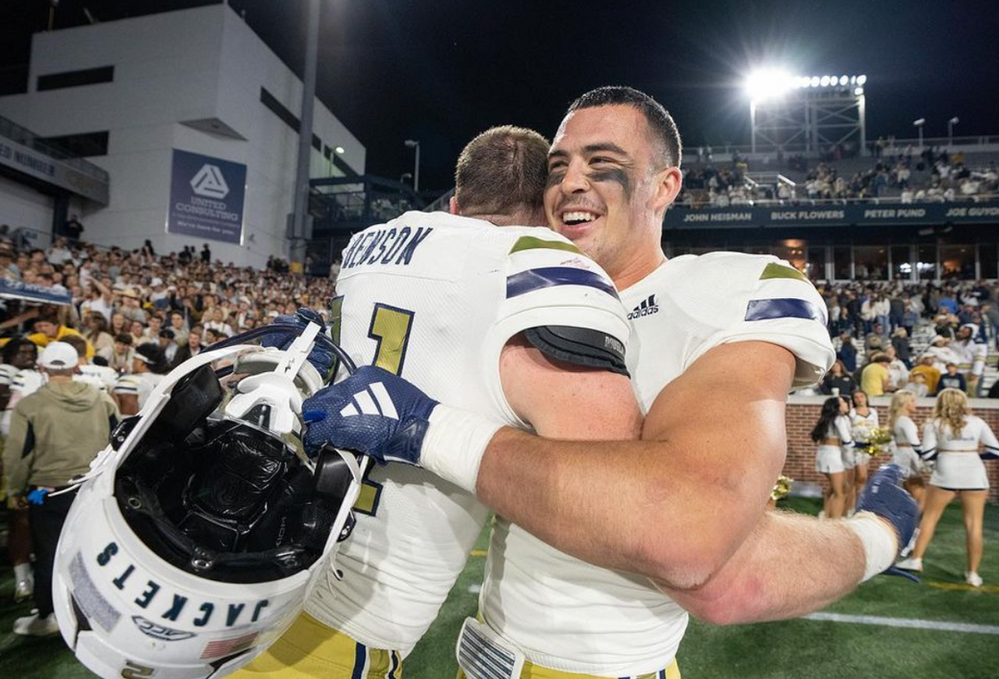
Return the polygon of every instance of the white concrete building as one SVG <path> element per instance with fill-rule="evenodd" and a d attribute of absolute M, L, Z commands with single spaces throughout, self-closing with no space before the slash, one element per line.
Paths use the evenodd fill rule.
<path fill-rule="evenodd" d="M 77 211 L 86 227 L 85 240 L 133 249 L 149 238 L 159 252 L 178 251 L 188 243 L 200 249 L 205 238 L 167 233 L 174 149 L 206 155 L 247 166 L 241 244 L 210 241 L 214 259 L 261 266 L 270 254 L 287 256 L 286 219 L 292 208 L 302 83 L 231 8 L 222 4 L 33 35 L 28 92 L 0 98 L 0 114 L 42 136 L 85 147 L 84 157 L 110 173 L 110 193 L 107 205 L 75 198 L 69 211 Z M 316 99 L 311 177 L 365 173 L 365 147 Z M 0 223 L 7 202 L 27 221 L 32 221 L 24 192 L 0 181 Z"/>

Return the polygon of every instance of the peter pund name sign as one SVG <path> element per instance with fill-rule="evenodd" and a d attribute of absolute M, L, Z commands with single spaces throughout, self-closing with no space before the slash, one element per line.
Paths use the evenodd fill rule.
<path fill-rule="evenodd" d="M 175 149 L 173 153 L 170 200 L 167 232 L 200 238 L 241 244 L 246 176 L 246 166 L 240 163 Z"/>

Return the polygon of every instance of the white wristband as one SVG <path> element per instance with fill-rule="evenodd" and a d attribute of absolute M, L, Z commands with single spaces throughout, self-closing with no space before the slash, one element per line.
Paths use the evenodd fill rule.
<path fill-rule="evenodd" d="M 844 522 L 859 537 L 864 550 L 866 562 L 864 575 L 861 582 L 866 581 L 890 567 L 895 561 L 899 550 L 897 537 L 893 528 L 874 513 L 867 511 L 862 511 Z"/>
<path fill-rule="evenodd" d="M 481 460 L 490 441 L 503 424 L 474 413 L 438 403 L 429 417 L 429 426 L 421 448 L 421 466 L 442 478 L 474 494 Z"/>

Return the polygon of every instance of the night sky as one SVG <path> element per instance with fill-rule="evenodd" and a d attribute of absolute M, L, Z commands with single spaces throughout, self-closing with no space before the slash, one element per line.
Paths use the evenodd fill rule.
<path fill-rule="evenodd" d="M 368 149 L 368 172 L 394 178 L 412 169 L 413 153 L 402 144 L 409 137 L 422 142 L 421 186 L 425 189 L 448 189 L 456 155 L 471 137 L 491 125 L 509 123 L 532 127 L 551 137 L 568 102 L 587 89 L 606 84 L 628 84 L 653 94 L 674 114 L 687 146 L 748 143 L 748 101 L 741 87 L 742 77 L 755 65 L 780 65 L 802 75 L 867 75 L 868 136 L 914 136 L 913 119 L 926 117 L 926 136 L 946 136 L 948 118 L 960 116 L 955 135 L 999 135 L 999 9 L 995 1 L 921 0 L 756 1 L 748 0 L 704 0 L 700 2 L 553 0 L 514 1 L 436 0 L 323 0 L 318 95 Z M 302 72 L 305 3 L 300 0 L 231 0 L 231 4 L 294 71 Z M 6 0 L 0 13 L 0 73 L 8 88 L 28 59 L 31 32 L 46 28 L 48 0 Z M 56 28 L 87 23 L 84 6 L 100 21 L 213 3 L 195 0 L 61 0 L 56 11 Z"/>

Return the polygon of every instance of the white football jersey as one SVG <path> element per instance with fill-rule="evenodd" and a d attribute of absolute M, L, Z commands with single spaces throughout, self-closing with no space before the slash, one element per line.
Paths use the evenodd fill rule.
<path fill-rule="evenodd" d="M 630 330 L 625 311 L 608 276 L 566 239 L 544 228 L 504 227 L 442 213 L 409 212 L 384 225 L 374 226 L 354 236 L 344 252 L 330 332 L 359 365 L 375 364 L 408 379 L 432 397 L 514 425 L 524 427 L 507 402 L 500 383 L 499 362 L 501 350 L 509 339 L 525 329 L 541 326 L 572 326 L 596 329 L 626 344 Z M 429 627 L 466 561 L 487 517 L 487 510 L 469 494 L 423 470 L 398 464 L 374 469 L 357 505 L 357 524 L 350 539 L 343 544 L 335 565 L 343 571 L 343 580 L 323 579 L 305 607 L 309 615 L 367 645 L 407 654 Z"/>
<path fill-rule="evenodd" d="M 79 372 L 72 377 L 74 381 L 80 382 L 88 384 L 105 393 L 111 392 L 114 388 L 118 379 L 118 372 L 111 367 L 91 364 L 84 364 L 77 367 Z"/>
<path fill-rule="evenodd" d="M 19 369 L 10 364 L 0 363 L 0 385 L 6 386 L 10 387 Z"/>
<path fill-rule="evenodd" d="M 497 517 L 479 604 L 488 625 L 518 648 L 535 664 L 566 672 L 613 677 L 652 673 L 670 665 L 687 626 L 687 612 L 651 585 L 647 578 L 599 568 L 569 556 L 545 544 L 517 526 Z M 660 391 L 711 348 L 727 343 L 755 340 L 777 344 L 790 350 L 797 358 L 795 386 L 815 383 L 831 366 L 835 357 L 826 326 L 826 306 L 810 282 L 788 264 L 774 257 L 726 253 L 672 258 L 621 295 L 634 328 L 628 353 L 631 372 L 643 409 L 647 412 Z"/>
<path fill-rule="evenodd" d="M 130 395 L 137 395 L 138 408 L 141 410 L 149 396 L 158 383 L 164 378 L 164 375 L 150 372 L 145 372 L 141 373 L 133 373 L 121 375 L 115 382 L 112 389 L 115 394 Z"/>

